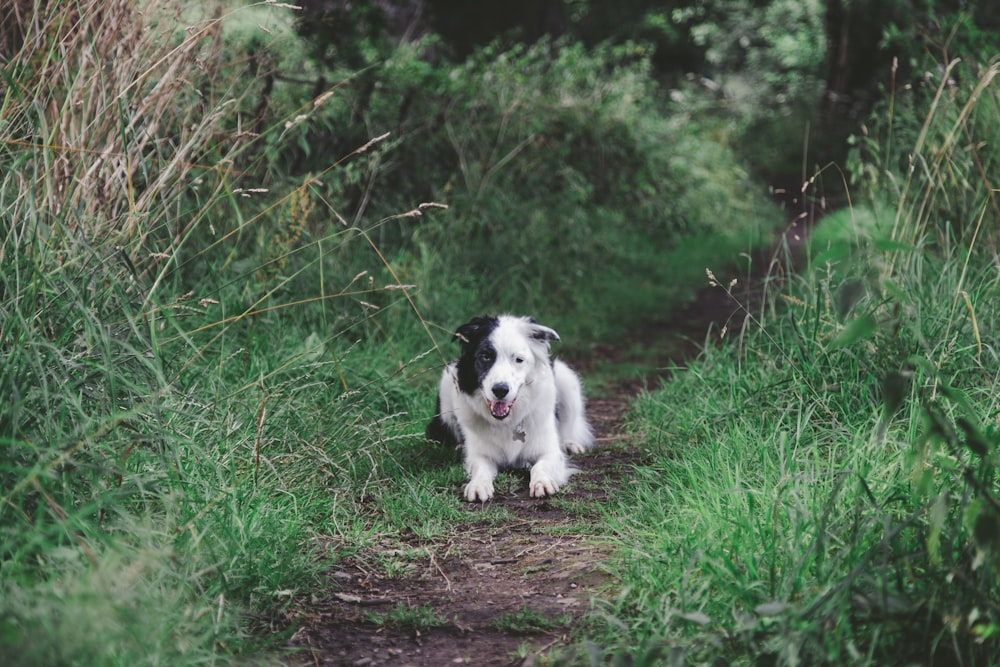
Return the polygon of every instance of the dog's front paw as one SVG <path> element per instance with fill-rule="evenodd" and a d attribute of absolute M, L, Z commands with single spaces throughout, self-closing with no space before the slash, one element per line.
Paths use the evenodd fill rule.
<path fill-rule="evenodd" d="M 491 480 L 470 480 L 464 487 L 463 493 L 466 501 L 471 502 L 479 501 L 484 502 L 490 500 L 494 494 L 494 488 Z"/>
<path fill-rule="evenodd" d="M 547 476 L 538 476 L 531 479 L 529 487 L 529 493 L 531 497 L 543 497 L 554 494 L 559 490 L 559 485 L 551 478 Z"/>
<path fill-rule="evenodd" d="M 584 452 L 585 448 L 577 442 L 573 441 L 567 441 L 562 443 L 562 447 L 564 452 L 568 454 L 580 454 Z"/>

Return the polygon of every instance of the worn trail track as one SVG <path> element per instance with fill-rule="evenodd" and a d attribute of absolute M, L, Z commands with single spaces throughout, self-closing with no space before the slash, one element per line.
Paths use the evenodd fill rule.
<path fill-rule="evenodd" d="M 589 519 L 580 515 L 578 501 L 599 502 L 637 462 L 637 454 L 621 444 L 616 429 L 628 400 L 620 394 L 612 397 L 592 399 L 587 407 L 599 441 L 593 451 L 572 460 L 581 469 L 570 486 L 553 499 L 528 498 L 524 479 L 516 492 L 500 493 L 486 506 L 506 508 L 508 518 L 500 523 L 484 522 L 459 535 L 428 543 L 412 535 L 385 547 L 405 554 L 406 570 L 391 577 L 368 566 L 363 556 L 339 565 L 329 573 L 331 597 L 300 611 L 299 630 L 291 641 L 305 665 L 505 665 L 528 664 L 536 653 L 549 650 L 565 641 L 570 623 L 590 608 L 590 598 L 614 583 L 601 567 L 609 549 L 596 538 L 579 532 Z M 412 623 L 379 625 L 371 621 L 373 613 L 386 615 L 402 605 L 412 609 L 426 607 L 448 622 L 444 626 L 419 628 Z M 484 511 L 482 504 L 470 503 L 464 508 L 471 513 Z"/>
<path fill-rule="evenodd" d="M 513 492 L 500 489 L 487 507 L 505 507 L 508 518 L 500 522 L 483 521 L 454 536 L 427 542 L 412 534 L 385 546 L 380 556 L 398 552 L 405 565 L 389 576 L 362 554 L 328 572 L 330 596 L 295 611 L 294 623 L 299 628 L 289 643 L 301 665 L 343 666 L 394 665 L 418 667 L 463 664 L 486 666 L 529 665 L 566 642 L 574 620 L 590 610 L 592 598 L 613 593 L 616 582 L 603 567 L 612 547 L 599 539 L 601 515 L 591 510 L 627 480 L 643 454 L 621 434 L 620 423 L 630 401 L 645 384 L 655 387 L 671 366 L 694 354 L 710 329 L 736 331 L 743 321 L 743 311 L 723 288 L 704 289 L 686 310 L 673 315 L 670 322 L 648 327 L 626 345 L 594 347 L 586 358 L 568 360 L 586 377 L 596 365 L 645 365 L 647 376 L 613 383 L 599 396 L 588 399 L 588 415 L 598 439 L 592 451 L 571 458 L 580 471 L 554 499 L 529 499 L 524 479 Z M 373 619 L 399 609 L 429 609 L 445 624 L 376 623 Z M 737 299 L 745 306 L 759 299 L 766 279 L 758 276 L 741 287 Z M 773 271 L 772 250 L 753 259 L 763 276 L 782 276 L 786 267 Z M 796 246 L 804 234 L 801 220 L 787 229 L 776 247 Z M 470 513 L 483 512 L 483 505 L 474 502 L 463 506 Z M 629 350 L 644 350 L 642 359 L 629 358 Z M 588 536 L 587 525 L 596 527 Z"/>

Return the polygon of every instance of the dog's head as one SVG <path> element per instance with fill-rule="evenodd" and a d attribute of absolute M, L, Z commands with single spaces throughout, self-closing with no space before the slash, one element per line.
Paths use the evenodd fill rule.
<path fill-rule="evenodd" d="M 558 334 L 551 328 L 542 325 L 531 318 L 503 315 L 476 317 L 460 327 L 453 336 L 461 342 L 461 354 L 457 365 L 459 390 L 471 396 L 480 390 L 493 419 L 502 420 L 509 416 L 522 388 L 531 383 L 538 368 L 549 365 L 548 349 L 549 340 L 559 340 Z"/>

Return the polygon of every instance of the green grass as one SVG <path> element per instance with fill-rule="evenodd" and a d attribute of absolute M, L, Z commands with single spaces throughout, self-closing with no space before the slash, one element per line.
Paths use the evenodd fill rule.
<path fill-rule="evenodd" d="M 369 346 L 355 344 L 366 316 L 343 317 L 291 304 L 334 300 L 349 282 L 313 288 L 299 300 L 288 288 L 305 267 L 315 267 L 346 238 L 341 231 L 311 245 L 311 257 L 297 265 L 296 243 L 309 202 L 294 193 L 273 203 L 274 221 L 237 195 L 230 166 L 246 159 L 245 146 L 223 139 L 234 134 L 235 113 L 246 101 L 224 78 L 239 71 L 206 70 L 198 58 L 216 48 L 220 21 L 205 21 L 181 37 L 159 29 L 173 23 L 137 15 L 129 4 L 99 13 L 94 2 L 40 9 L 21 57 L 13 60 L 3 98 L 0 265 L 0 324 L 2 424 L 0 523 L 3 532 L 0 637 L 5 657 L 17 664 L 120 664 L 273 663 L 282 639 L 258 632 L 255 619 L 279 610 L 316 586 L 320 565 L 308 546 L 316 535 L 338 534 L 359 549 L 379 527 L 356 510 L 395 469 L 393 443 L 415 429 L 402 414 L 424 401 L 400 369 Z M 57 58 L 53 38 L 77 9 L 93 30 L 68 33 L 59 47 L 80 58 Z M 378 284 L 369 298 L 389 307 L 403 299 Z M 199 86 L 219 96 L 210 112 L 195 104 Z"/>
<path fill-rule="evenodd" d="M 352 127 L 357 143 L 339 146 L 341 121 L 353 115 L 347 76 L 315 101 L 281 78 L 263 107 L 262 76 L 247 84 L 247 67 L 266 52 L 293 59 L 300 74 L 315 66 L 296 47 L 287 8 L 263 5 L 202 17 L 174 4 L 121 3 L 113 8 L 85 0 L 34 8 L 23 20 L 23 49 L 5 61 L 0 117 L 0 390 L 0 411 L 0 653 L 17 665 L 280 663 L 285 629 L 274 635 L 269 621 L 322 589 L 321 572 L 339 559 L 369 556 L 373 547 L 406 535 L 436 541 L 475 524 L 498 525 L 509 519 L 503 508 L 467 513 L 456 491 L 465 477 L 456 452 L 430 448 L 421 434 L 434 405 L 433 389 L 453 328 L 481 308 L 497 309 L 520 301 L 526 292 L 576 295 L 559 308 L 538 298 L 523 301 L 550 310 L 581 347 L 591 332 L 612 330 L 627 313 L 613 313 L 586 332 L 575 309 L 591 291 L 572 283 L 594 265 L 607 269 L 618 289 L 596 298 L 618 300 L 638 293 L 631 269 L 656 264 L 649 238 L 618 233 L 624 218 L 583 198 L 573 206 L 580 227 L 554 222 L 565 198 L 544 203 L 534 191 L 519 211 L 533 211 L 532 234 L 565 234 L 571 253 L 523 243 L 524 250 L 545 250 L 547 278 L 568 276 L 557 284 L 510 283 L 504 299 L 483 299 L 489 279 L 469 271 L 462 255 L 491 247 L 485 237 L 456 234 L 455 223 L 489 211 L 493 221 L 473 227 L 481 233 L 522 228 L 512 205 L 557 156 L 538 143 L 530 157 L 493 167 L 494 189 L 478 187 L 475 205 L 452 191 L 451 209 L 424 203 L 445 184 L 424 178 L 455 166 L 455 148 L 443 134 L 433 148 L 436 170 L 425 172 L 415 156 L 407 183 L 383 186 L 384 199 L 366 189 L 391 155 L 408 160 L 403 144 L 422 134 L 410 126 L 390 141 L 382 130 Z M 576 48 L 564 51 L 583 69 L 573 84 L 605 91 L 596 97 L 613 133 L 628 130 L 628 116 L 614 117 L 624 89 L 606 91 L 590 69 L 601 65 Z M 569 133 L 606 131 L 590 122 L 589 95 L 577 95 L 574 108 L 541 109 Z M 763 217 L 752 230 L 717 229 L 721 257 L 775 222 Z M 474 157 L 479 135 L 511 110 L 494 105 L 459 143 Z M 743 178 L 722 185 L 731 201 L 767 210 Z M 686 224 L 697 228 L 701 209 L 720 195 L 686 190 Z M 405 551 L 371 563 L 385 576 L 404 575 L 412 559 Z M 474 104 L 484 62 L 458 83 L 465 104 Z M 425 610 L 398 609 L 379 622 L 429 624 Z M 525 55 L 536 71 L 524 96 L 540 85 L 549 56 L 541 51 Z M 591 155 L 569 179 L 603 178 L 609 172 L 587 172 L 609 156 Z M 378 103 L 367 120 L 376 128 L 399 109 Z M 654 191 L 632 193 L 649 214 Z M 512 493 L 524 480 L 511 474 L 499 482 Z M 615 86 L 637 86 L 638 68 Z M 521 131 L 531 134 L 533 119 L 516 117 Z M 633 151 L 650 135 L 624 137 Z M 310 142 L 323 139 L 331 150 L 311 150 Z M 643 109 L 624 104 L 623 113 L 645 115 Z M 426 239 L 452 239 L 442 250 Z M 712 180 L 706 162 L 699 177 Z"/>
<path fill-rule="evenodd" d="M 895 354 L 881 332 L 848 345 L 833 346 L 845 324 L 818 324 L 815 338 L 799 339 L 823 304 L 813 302 L 790 310 L 765 330 L 748 335 L 743 348 L 734 344 L 706 354 L 687 371 L 638 401 L 630 420 L 654 454 L 610 509 L 606 520 L 621 542 L 615 572 L 623 592 L 605 604 L 611 645 L 636 657 L 672 650 L 692 661 L 776 661 L 780 664 L 899 664 L 903 662 L 991 664 L 997 654 L 996 570 L 995 455 L 1000 442 L 993 388 L 1000 376 L 976 363 L 974 333 L 961 314 L 951 321 L 958 347 L 939 374 L 931 363 L 909 368 L 898 411 L 891 410 L 886 386 L 905 357 Z M 980 327 L 995 327 L 1000 312 L 990 306 L 1000 294 L 996 273 L 987 270 L 971 283 Z M 917 332 L 908 323 L 900 336 L 915 343 L 948 326 L 924 311 Z M 927 310 L 948 318 L 938 306 L 954 281 L 935 293 L 910 292 Z M 796 293 L 821 293 L 816 283 L 805 282 Z M 954 260 L 931 260 L 935 273 Z M 982 445 L 967 444 L 974 433 Z"/>
<path fill-rule="evenodd" d="M 598 50 L 543 44 L 436 70 L 418 58 L 387 59 L 368 107 L 352 73 L 324 72 L 334 84 L 315 100 L 280 77 L 270 98 L 246 74 L 273 53 L 318 73 L 296 45 L 284 7 L 262 5 L 201 20 L 172 4 L 49 3 L 26 21 L 23 49 L 5 62 L 0 124 L 0 396 L 0 653 L 17 665 L 275 664 L 285 658 L 269 621 L 324 589 L 321 573 L 339 559 L 363 558 L 383 576 L 406 576 L 415 557 L 411 539 L 444 540 L 475 525 L 501 525 L 510 518 L 502 507 L 466 512 L 457 491 L 465 476 L 455 452 L 429 447 L 421 435 L 452 329 L 478 310 L 526 308 L 560 330 L 576 352 L 686 301 L 708 265 L 718 268 L 761 240 L 780 219 L 723 143 L 702 135 L 690 119 L 662 117 L 644 64 Z M 991 128 L 996 116 L 952 103 L 919 137 L 930 168 L 902 179 L 860 169 L 884 203 L 887 181 L 903 184 L 897 206 L 867 205 L 875 232 L 811 251 L 815 270 L 778 306 L 756 312 L 753 327 L 635 406 L 633 438 L 648 459 L 611 509 L 573 508 L 592 532 L 596 516 L 622 541 L 621 592 L 587 628 L 596 646 L 632 653 L 639 662 L 671 647 L 691 656 L 875 659 L 910 641 L 913 626 L 947 653 L 952 639 L 974 639 L 964 659 L 979 661 L 995 633 L 995 347 L 997 279 L 989 257 L 997 239 L 986 225 L 993 205 L 962 165 L 993 165 L 989 143 L 959 142 L 959 127 Z M 417 628 L 443 623 L 430 609 L 401 606 L 371 622 Z M 526 611 L 506 618 L 503 628 L 550 629 Z M 405 124 L 399 106 L 415 79 L 423 85 Z M 500 490 L 518 491 L 524 477 L 501 476 Z M 557 89 L 559 104 L 534 103 Z"/>
<path fill-rule="evenodd" d="M 1000 653 L 1000 556 L 997 457 L 1000 447 L 995 331 L 1000 322 L 1000 281 L 995 270 L 996 230 L 985 228 L 983 210 L 993 210 L 990 183 L 932 171 L 906 181 L 906 189 L 881 190 L 891 179 L 868 185 L 878 205 L 839 213 L 812 241 L 810 268 L 773 302 L 752 313 L 745 333 L 729 336 L 660 388 L 639 398 L 630 416 L 631 431 L 649 448 L 651 460 L 607 511 L 607 521 L 621 543 L 614 570 L 621 583 L 621 594 L 604 602 L 586 655 L 607 655 L 636 664 L 661 664 L 662 660 L 735 664 L 994 664 Z M 991 130 L 997 95 L 990 71 L 967 87 L 973 97 L 940 102 L 928 112 L 942 124 L 969 122 L 985 113 L 980 129 Z M 947 198 L 965 218 L 940 220 L 925 204 Z M 934 136 L 938 127 L 931 119 L 921 136 Z M 993 163 L 994 153 L 988 148 L 977 160 Z M 966 188 L 948 193 L 957 178 Z M 896 209 L 885 207 L 895 193 Z M 964 207 L 977 197 L 981 207 Z"/>

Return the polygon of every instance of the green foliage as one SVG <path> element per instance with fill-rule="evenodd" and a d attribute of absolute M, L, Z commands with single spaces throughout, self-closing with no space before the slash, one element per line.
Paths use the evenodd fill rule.
<path fill-rule="evenodd" d="M 429 453 L 420 433 L 433 405 L 434 374 L 445 355 L 433 339 L 479 308 L 530 310 L 596 322 L 575 337 L 623 326 L 636 308 L 682 301 L 692 253 L 734 255 L 777 219 L 748 182 L 725 148 L 690 136 L 658 113 L 646 65 L 619 54 L 562 44 L 486 54 L 466 64 L 437 68 L 421 56 L 431 37 L 315 95 L 314 87 L 280 74 L 293 67 L 304 77 L 330 72 L 297 48 L 285 7 L 263 5 L 207 15 L 185 7 L 87 3 L 40 6 L 23 24 L 23 49 L 10 55 L 0 112 L 0 312 L 0 392 L 11 399 L 0 407 L 0 531 L 0 643 L 18 664 L 140 664 L 270 661 L 252 619 L 274 615 L 313 588 L 319 567 L 403 530 L 431 539 L 469 521 L 498 521 L 502 512 L 461 513 L 455 490 L 463 474 L 454 452 Z M 429 623 L 418 610 L 400 610 L 387 623 Z M 320 543 L 333 543 L 325 561 L 315 558 Z M 574 314 L 581 307 L 593 307 L 604 319 Z"/>
<path fill-rule="evenodd" d="M 900 199 L 892 223 L 893 240 L 912 245 L 923 240 L 947 249 L 959 238 L 974 241 L 979 232 L 990 233 L 989 227 L 984 225 L 984 217 L 997 214 L 997 204 L 991 190 L 991 174 L 998 161 L 996 146 L 973 138 L 994 136 L 998 132 L 997 109 L 1000 102 L 994 83 L 998 70 L 995 64 L 983 68 L 954 61 L 934 75 L 928 75 L 926 90 L 903 92 L 891 98 L 856 138 L 848 167 L 862 193 L 893 192 Z M 922 124 L 914 121 L 927 108 L 931 113 Z"/>
<path fill-rule="evenodd" d="M 451 322 L 479 309 L 547 312 L 550 318 L 566 318 L 586 308 L 599 316 L 582 319 L 580 336 L 610 336 L 629 325 L 628 314 L 682 303 L 701 270 L 675 267 L 662 258 L 685 243 L 705 248 L 715 261 L 728 262 L 780 220 L 777 212 L 753 186 L 729 149 L 664 116 L 645 61 L 628 48 L 586 50 L 578 44 L 542 42 L 531 47 L 489 48 L 462 64 L 433 65 L 428 59 L 437 42 L 430 37 L 399 47 L 359 75 L 336 71 L 328 77 L 342 82 L 303 109 L 293 104 L 287 111 L 295 121 L 262 138 L 267 169 L 263 184 L 301 182 L 322 205 L 309 214 L 304 241 L 310 232 L 335 248 L 323 270 L 344 280 L 374 267 L 352 252 L 338 253 L 359 230 L 393 263 L 399 282 L 422 286 L 417 302 L 429 320 Z M 341 235 L 323 237 L 323 221 L 333 218 L 348 226 Z M 448 213 L 415 207 L 416 202 L 447 203 Z M 329 155 L 347 155 L 331 173 Z"/>
<path fill-rule="evenodd" d="M 975 362 L 972 325 L 938 306 L 959 277 L 953 263 L 921 254 L 924 271 L 945 276 L 933 289 L 920 288 L 914 279 L 904 285 L 913 315 L 890 323 L 881 318 L 878 293 L 867 292 L 846 315 L 836 315 L 834 295 L 851 277 L 835 274 L 813 276 L 791 292 L 786 314 L 747 334 L 741 345 L 707 353 L 699 363 L 638 403 L 632 418 L 657 455 L 609 516 L 623 540 L 624 556 L 617 570 L 625 592 L 608 607 L 614 623 L 607 631 L 641 650 L 671 649 L 695 661 L 765 659 L 784 664 L 819 664 L 962 661 L 966 664 L 991 664 L 998 648 L 993 638 L 1000 614 L 996 554 L 996 418 L 988 388 L 998 380 L 996 373 Z M 974 303 L 981 326 L 996 326 L 998 312 L 987 306 L 1000 290 L 995 277 L 985 272 L 971 281 L 985 300 Z M 953 384 L 941 385 L 935 364 L 914 362 L 919 354 L 931 354 Z M 963 341 L 953 355 L 944 355 L 945 341 Z"/>
<path fill-rule="evenodd" d="M 895 54 L 901 64 L 908 70 L 920 74 L 926 69 L 933 69 L 957 56 L 976 62 L 988 62 L 1000 46 L 996 32 L 995 9 L 988 0 L 974 0 L 970 2 L 956 2 L 952 0 L 895 0 L 889 3 L 875 3 L 870 0 L 859 7 L 861 11 L 872 9 L 879 11 L 882 47 L 886 52 Z"/>
<path fill-rule="evenodd" d="M 476 57 L 443 73 L 419 61 L 419 46 L 402 48 L 380 71 L 378 89 L 364 92 L 366 126 L 388 128 L 406 111 L 398 136 L 373 167 L 382 187 L 401 199 L 386 195 L 369 205 L 374 211 L 397 202 L 431 199 L 449 204 L 450 212 L 414 225 L 381 225 L 377 241 L 384 250 L 400 249 L 400 265 L 405 281 L 426 285 L 419 302 L 433 320 L 454 309 L 455 292 L 479 292 L 476 307 L 491 310 L 537 310 L 562 318 L 585 309 L 596 315 L 581 336 L 608 335 L 629 324 L 629 314 L 682 302 L 694 281 L 677 280 L 676 268 L 662 258 L 685 242 L 708 237 L 719 261 L 728 261 L 780 218 L 764 197 L 749 186 L 747 174 L 730 151 L 663 116 L 645 61 L 632 59 L 629 49 L 586 49 L 576 44 L 542 42 L 532 47 L 485 48 Z"/>
<path fill-rule="evenodd" d="M 888 116 L 889 128 L 873 120 L 882 142 L 867 155 L 913 155 L 921 170 L 894 172 L 895 160 L 855 165 L 868 180 L 851 194 L 872 204 L 839 213 L 812 239 L 810 271 L 781 294 L 782 300 L 750 313 L 746 331 L 705 352 L 700 362 L 636 404 L 632 428 L 646 435 L 654 460 L 609 516 L 623 540 L 622 594 L 606 607 L 607 631 L 610 652 L 636 657 L 672 655 L 676 660 L 791 664 L 993 664 L 999 654 L 1000 588 L 998 540 L 996 366 L 995 332 L 1000 323 L 995 255 L 996 231 L 982 222 L 993 201 L 991 177 L 975 165 L 989 162 L 997 95 L 992 68 L 976 79 L 924 100 L 920 133 L 906 134 L 903 117 Z M 935 152 L 926 151 L 931 137 L 941 137 Z M 956 157 L 973 150 L 972 161 Z"/>
<path fill-rule="evenodd" d="M 804 178 L 800 164 L 820 152 L 828 154 L 830 145 L 836 145 L 840 138 L 809 133 L 818 123 L 829 60 L 825 2 L 721 0 L 693 3 L 632 0 L 623 3 L 569 2 L 569 29 L 588 43 L 633 44 L 632 49 L 652 62 L 658 80 L 670 86 L 678 114 L 689 114 L 699 126 L 705 126 L 750 162 L 755 171 L 780 180 Z M 822 147 L 805 146 L 805 141 Z"/>
<path fill-rule="evenodd" d="M 319 268 L 349 252 L 380 261 L 361 233 L 339 229 L 316 238 L 317 198 L 307 182 L 264 204 L 264 189 L 234 185 L 253 171 L 258 139 L 235 133 L 244 99 L 240 68 L 224 62 L 223 18 L 197 19 L 190 31 L 175 33 L 176 7 L 141 7 L 134 3 L 49 3 L 25 19 L 23 49 L 10 60 L 0 116 L 0 216 L 5 222 L 0 240 L 0 390 L 7 399 L 0 407 L 0 532 L 0 653 L 17 664 L 271 663 L 266 641 L 252 635 L 254 614 L 279 610 L 315 581 L 317 562 L 309 547 L 317 526 L 330 524 L 355 537 L 371 530 L 372 517 L 359 527 L 357 506 L 398 469 L 392 444 L 418 429 L 401 416 L 414 405 L 426 410 L 404 362 L 354 344 L 379 307 L 406 300 L 403 288 L 383 290 L 386 270 L 352 280 Z M 296 280 L 309 284 L 309 291 L 295 293 Z"/>
<path fill-rule="evenodd" d="M 731 0 L 727 2 L 681 8 L 674 11 L 674 20 L 689 22 L 693 42 L 704 49 L 707 63 L 711 69 L 724 75 L 745 78 L 746 84 L 730 86 L 729 93 L 745 98 L 741 101 L 760 112 L 789 105 L 815 105 L 821 92 L 822 69 L 825 59 L 823 15 L 825 8 L 820 1 L 796 2 L 789 0 L 775 0 L 765 3 L 754 3 L 747 0 Z"/>
<path fill-rule="evenodd" d="M 686 300 L 707 266 L 725 264 L 759 241 L 782 217 L 748 176 L 716 122 L 673 111 L 654 84 L 645 46 L 585 47 L 566 40 L 483 50 L 463 64 L 444 60 L 434 35 L 398 47 L 381 38 L 375 15 L 359 8 L 364 35 L 306 53 L 292 27 L 292 10 L 275 2 L 209 13 L 172 3 L 41 3 L 17 25 L 24 43 L 5 56 L 0 128 L 0 393 L 10 399 L 0 407 L 0 644 L 17 664 L 174 664 L 269 662 L 268 650 L 254 639 L 254 618 L 273 617 L 314 589 L 319 568 L 405 530 L 425 539 L 450 533 L 469 521 L 499 522 L 503 510 L 464 513 L 454 492 L 463 476 L 454 452 L 427 449 L 421 429 L 432 408 L 436 370 L 447 355 L 434 341 L 478 309 L 535 312 L 579 342 L 613 336 Z M 803 382 L 786 394 L 766 380 L 727 374 L 719 396 L 778 396 L 842 425 L 879 402 L 877 389 L 854 390 L 852 377 L 904 378 L 910 348 L 896 339 L 868 278 L 850 288 L 832 267 L 782 336 L 775 382 Z M 958 467 L 929 486 L 940 567 L 955 553 L 944 517 L 959 516 L 983 555 L 994 548 L 990 493 L 977 492 L 960 506 Z M 964 462 L 986 490 L 992 416 L 949 405 L 942 421 L 973 444 Z M 785 67 L 769 85 L 784 85 L 816 55 L 802 41 L 756 24 L 745 31 L 766 33 L 768 55 L 747 62 Z M 824 438 L 808 421 L 781 425 L 786 411 L 774 407 L 758 415 L 798 457 Z M 856 513 L 833 514 L 826 525 L 867 527 L 902 515 L 861 499 Z M 743 596 L 758 606 L 810 592 L 793 578 L 760 595 L 754 578 Z M 400 608 L 372 621 L 418 628 L 442 623 L 425 609 Z M 940 358 L 955 359 L 970 331 L 927 317 L 950 336 Z M 899 307 L 923 310 L 947 293 L 944 278 Z M 776 500 L 819 503 L 802 484 L 787 482 Z M 983 281 L 965 290 L 974 313 L 994 294 Z M 789 513 L 799 544 L 826 533 Z M 527 612 L 506 618 L 507 627 L 544 628 Z M 925 441 L 934 462 L 955 443 L 939 437 Z M 704 613 L 686 608 L 677 618 L 701 627 Z M 984 370 L 954 369 L 949 388 Z M 381 571 L 406 570 L 405 560 L 384 559 Z M 792 456 L 766 465 L 790 474 Z M 752 561 L 755 573 L 784 561 Z M 689 430 L 713 436 L 714 422 Z M 1 47 L 13 44 L 5 22 Z M 919 233 L 898 242 L 916 248 Z"/>

